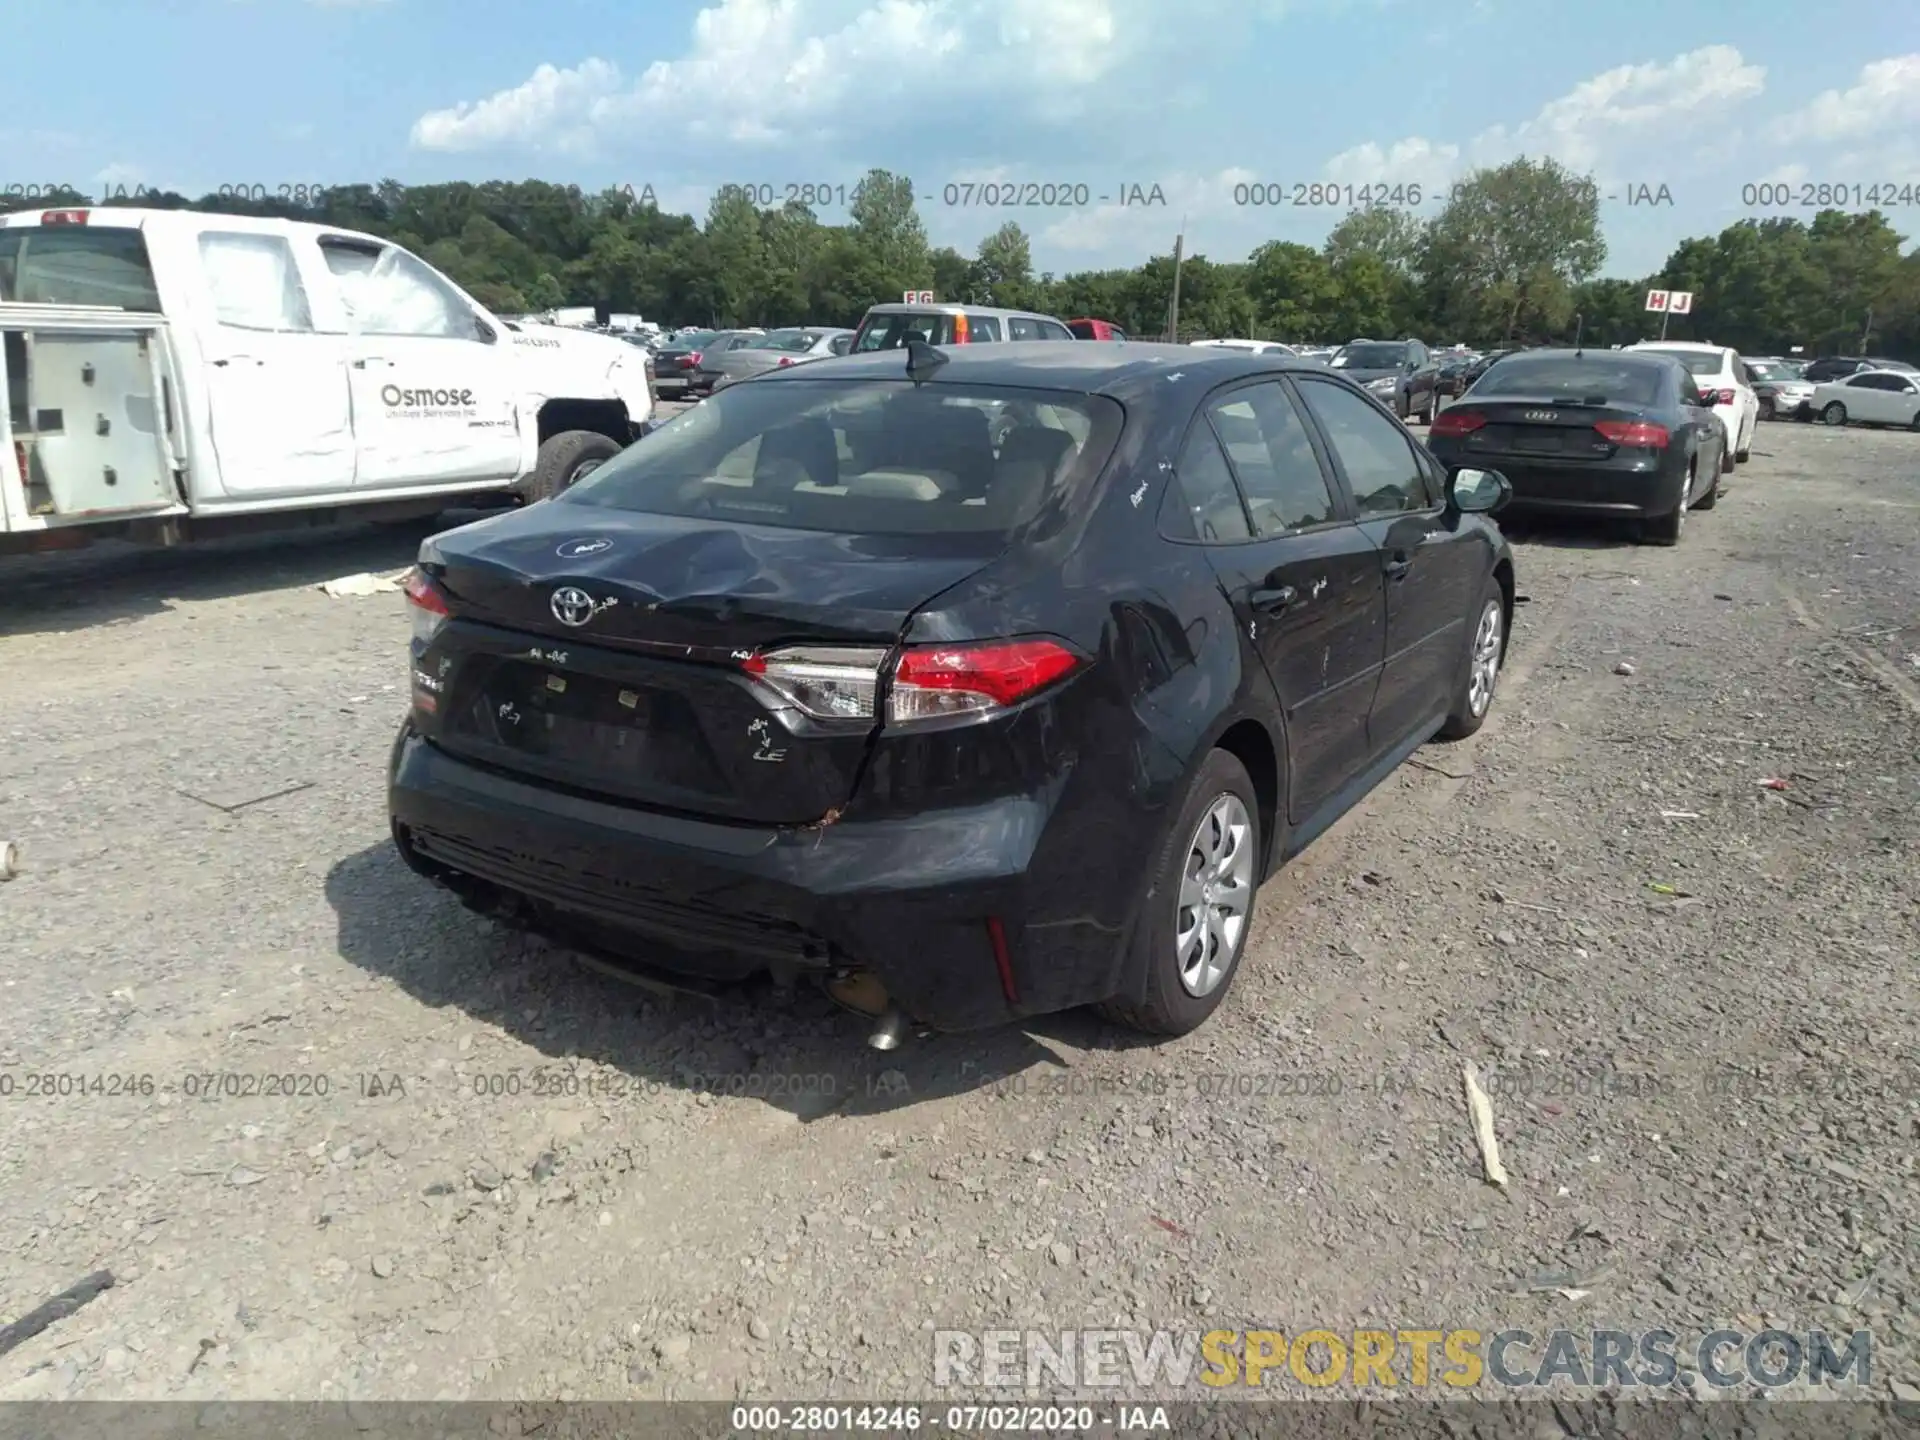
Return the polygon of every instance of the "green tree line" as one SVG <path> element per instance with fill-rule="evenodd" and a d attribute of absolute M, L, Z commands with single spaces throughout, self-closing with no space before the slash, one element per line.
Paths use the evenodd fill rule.
<path fill-rule="evenodd" d="M 1602 279 L 1607 252 L 1595 183 L 1550 160 L 1521 159 L 1470 175 L 1430 220 L 1387 207 L 1350 211 L 1320 248 L 1271 240 L 1237 263 L 1189 255 L 1179 269 L 1178 339 L 1226 336 L 1337 343 L 1356 337 L 1420 336 L 1433 343 L 1543 343 L 1580 334 L 1592 345 L 1632 342 L 1659 330 L 1643 307 L 1648 288 L 1692 291 L 1693 313 L 1670 319 L 1669 338 L 1708 339 L 1756 354 L 1858 352 L 1920 358 L 1920 259 L 1880 211 L 1747 220 L 1680 243 L 1655 275 Z M 1140 338 L 1166 335 L 1174 289 L 1174 255 L 1154 255 L 1137 268 L 1036 274 L 1026 233 L 1011 222 L 986 238 L 972 256 L 930 243 L 910 178 L 875 169 L 855 189 L 846 224 L 828 225 L 801 204 L 763 210 L 742 192 L 716 194 L 704 219 L 661 211 L 651 194 L 624 187 L 594 193 L 546 182 L 345 185 L 282 199 L 144 192 L 0 199 L 5 210 L 96 203 L 268 215 L 339 225 L 390 238 L 434 263 L 491 308 L 510 314 L 587 303 L 673 325 L 855 324 L 868 305 L 920 288 L 956 300 L 1107 319 Z"/>

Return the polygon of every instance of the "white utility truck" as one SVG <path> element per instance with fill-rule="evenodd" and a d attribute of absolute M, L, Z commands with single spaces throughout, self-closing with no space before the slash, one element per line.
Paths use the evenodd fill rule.
<path fill-rule="evenodd" d="M 405 250 L 372 236 L 304 222 L 118 207 L 32 211 L 0 217 L 0 554 L 75 547 L 105 536 L 165 544 L 232 530 L 425 515 L 486 493 L 530 502 L 558 492 L 647 432 L 654 413 L 643 352 L 614 337 L 497 319 L 446 277 Z"/>

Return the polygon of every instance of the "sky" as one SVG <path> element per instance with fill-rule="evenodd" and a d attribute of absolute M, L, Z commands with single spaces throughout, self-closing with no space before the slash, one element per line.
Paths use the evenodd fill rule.
<path fill-rule="evenodd" d="M 1603 273 L 1630 277 L 1656 270 L 1676 242 L 1757 214 L 1811 216 L 1822 203 L 1886 210 L 1903 235 L 1920 234 L 1920 31 L 1908 0 L 1847 7 L 1836 25 L 1787 0 L 1610 0 L 1606 5 L 1486 0 L 721 0 L 11 0 L 5 106 L 0 107 L 0 187 L 215 189 L 526 178 L 650 191 L 664 208 L 702 216 L 717 185 L 753 185 L 763 200 L 812 186 L 822 220 L 844 220 L 843 195 L 873 166 L 911 175 L 931 240 L 967 251 L 1010 218 L 1029 233 L 1036 269 L 1058 272 L 1138 264 L 1185 232 L 1187 253 L 1234 261 L 1272 238 L 1318 244 L 1353 202 L 1389 203 L 1431 216 L 1459 177 L 1518 154 L 1549 155 L 1596 179 L 1609 254 Z"/>

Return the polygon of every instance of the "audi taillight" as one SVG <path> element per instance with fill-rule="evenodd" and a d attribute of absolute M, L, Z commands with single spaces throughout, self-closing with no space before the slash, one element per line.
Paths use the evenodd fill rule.
<path fill-rule="evenodd" d="M 452 615 L 445 596 L 436 582 L 417 566 L 407 577 L 404 588 L 412 621 L 412 638 L 421 645 L 431 644 Z"/>
<path fill-rule="evenodd" d="M 1019 704 L 1081 667 L 1081 657 L 1056 641 L 1034 638 L 994 642 L 907 647 L 888 669 L 888 650 L 861 647 L 793 646 L 753 655 L 742 662 L 742 669 L 777 699 L 818 721 L 880 719 L 880 695 L 885 687 L 885 721 L 898 726 L 920 721 L 984 715 Z"/>
<path fill-rule="evenodd" d="M 1463 437 L 1487 425 L 1487 417 L 1482 413 L 1453 407 L 1442 411 L 1433 419 L 1429 432 L 1430 438 Z"/>
<path fill-rule="evenodd" d="M 1665 449 L 1670 441 L 1670 434 L 1666 427 L 1651 422 L 1608 420 L 1597 422 L 1593 428 L 1610 443 L 1620 446 L 1655 449 Z"/>
<path fill-rule="evenodd" d="M 695 368 L 700 364 L 702 357 L 702 352 L 690 352 L 681 359 L 681 368 Z"/>

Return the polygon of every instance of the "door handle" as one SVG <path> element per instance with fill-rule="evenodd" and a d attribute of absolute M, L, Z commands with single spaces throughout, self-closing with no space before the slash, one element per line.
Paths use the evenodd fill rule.
<path fill-rule="evenodd" d="M 374 356 L 368 356 L 356 359 L 352 363 L 354 368 L 364 370 L 371 365 L 383 365 L 387 363 L 384 357 Z"/>
<path fill-rule="evenodd" d="M 1411 558 L 1406 551 L 1396 551 L 1386 560 L 1384 568 L 1387 577 L 1396 580 L 1404 578 L 1410 569 L 1412 563 Z"/>
<path fill-rule="evenodd" d="M 257 365 L 263 363 L 255 357 L 245 355 L 235 355 L 216 359 L 211 362 L 214 366 L 224 368 L 231 364 L 253 364 Z"/>
<path fill-rule="evenodd" d="M 1299 597 L 1296 588 L 1289 585 L 1257 587 L 1249 593 L 1249 601 L 1253 607 L 1267 613 L 1277 613 L 1295 604 Z"/>

